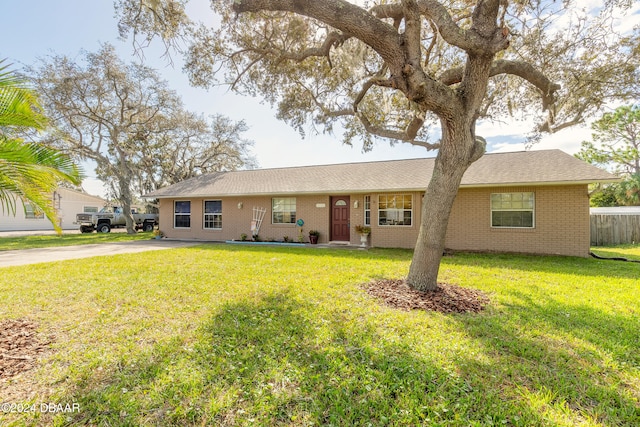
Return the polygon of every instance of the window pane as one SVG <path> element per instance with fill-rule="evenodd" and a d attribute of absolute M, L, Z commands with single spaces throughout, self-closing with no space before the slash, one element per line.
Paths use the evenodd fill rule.
<path fill-rule="evenodd" d="M 412 194 L 399 194 L 391 195 L 387 194 L 379 196 L 378 213 L 378 225 L 397 226 L 407 226 L 412 224 Z"/>
<path fill-rule="evenodd" d="M 532 228 L 534 225 L 534 192 L 525 192 L 523 193 L 497 193 L 491 194 L 492 227 L 521 227 Z"/>
<path fill-rule="evenodd" d="M 220 201 L 205 201 L 205 213 L 221 213 L 222 211 L 222 202 Z"/>
<path fill-rule="evenodd" d="M 494 211 L 492 215 L 492 226 L 497 227 L 533 227 L 533 212 L 529 211 Z"/>
<path fill-rule="evenodd" d="M 189 201 L 176 201 L 175 204 L 175 213 L 190 213 L 190 206 L 191 202 Z"/>
<path fill-rule="evenodd" d="M 190 215 L 176 215 L 175 218 L 175 227 L 178 228 L 186 228 L 190 227 Z"/>
<path fill-rule="evenodd" d="M 296 223 L 296 198 L 272 198 L 272 223 L 277 224 Z"/>

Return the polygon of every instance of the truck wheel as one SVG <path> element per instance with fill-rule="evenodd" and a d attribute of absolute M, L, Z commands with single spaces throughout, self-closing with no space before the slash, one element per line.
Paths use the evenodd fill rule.
<path fill-rule="evenodd" d="M 143 230 L 144 232 L 148 232 L 153 231 L 154 227 L 154 224 L 150 222 L 145 222 L 143 225 Z"/>
<path fill-rule="evenodd" d="M 110 225 L 106 223 L 103 223 L 98 225 L 96 231 L 100 233 L 109 233 L 111 229 Z"/>

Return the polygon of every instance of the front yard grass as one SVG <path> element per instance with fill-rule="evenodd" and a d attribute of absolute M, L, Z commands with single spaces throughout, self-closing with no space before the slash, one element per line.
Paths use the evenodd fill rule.
<path fill-rule="evenodd" d="M 26 318 L 37 321 L 43 334 L 55 333 L 54 351 L 40 362 L 39 367 L 0 387 L 0 402 L 80 404 L 79 413 L 0 414 L 0 424 L 33 425 L 204 425 L 465 426 L 640 426 L 640 264 L 564 257 L 464 254 L 444 257 L 440 280 L 485 291 L 493 302 L 481 314 L 447 315 L 430 312 L 404 312 L 387 308 L 370 299 L 358 285 L 373 279 L 404 277 L 407 272 L 412 252 L 400 250 L 357 251 L 279 247 L 240 247 L 211 244 L 182 249 L 94 258 L 90 264 L 80 260 L 0 269 L 0 320 Z"/>
<path fill-rule="evenodd" d="M 135 240 L 145 240 L 150 239 L 154 236 L 149 232 L 140 232 L 130 235 L 126 233 L 105 233 L 65 234 L 64 231 L 62 235 L 48 234 L 50 235 L 36 235 L 17 237 L 0 237 L 0 251 L 25 249 L 36 248 L 43 248 L 61 246 L 67 246 L 102 243 L 130 241 Z"/>

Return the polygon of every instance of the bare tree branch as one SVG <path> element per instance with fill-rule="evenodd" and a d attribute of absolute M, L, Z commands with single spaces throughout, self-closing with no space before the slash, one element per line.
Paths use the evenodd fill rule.
<path fill-rule="evenodd" d="M 397 140 L 417 146 L 421 146 L 429 150 L 436 150 L 440 148 L 440 143 L 431 143 L 415 139 L 417 133 L 424 123 L 424 117 L 414 116 L 412 120 L 404 131 L 397 131 L 373 125 L 363 113 L 357 113 L 356 115 L 364 127 L 367 132 L 380 137 Z"/>

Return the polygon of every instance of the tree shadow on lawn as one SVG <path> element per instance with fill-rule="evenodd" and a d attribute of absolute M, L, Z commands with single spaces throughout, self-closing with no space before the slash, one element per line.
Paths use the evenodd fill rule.
<path fill-rule="evenodd" d="M 101 381 L 94 381 L 90 374 L 66 400 L 80 403 L 82 411 L 61 424 L 122 425 L 334 425 L 338 426 L 487 425 L 531 426 L 546 424 L 539 414 L 527 405 L 505 396 L 491 376 L 472 372 L 462 375 L 436 352 L 421 354 L 395 331 L 381 333 L 368 317 L 346 309 L 320 312 L 312 305 L 298 300 L 290 292 L 282 291 L 251 300 L 226 304 L 197 330 L 195 341 L 189 342 L 176 338 L 165 344 L 156 346 L 135 360 L 122 360 L 120 368 Z M 462 365 L 474 363 L 473 356 L 461 356 Z M 382 310 L 381 316 L 397 314 Z"/>
<path fill-rule="evenodd" d="M 522 303 L 507 304 L 500 310 L 505 314 L 485 317 L 458 317 L 459 321 L 473 338 L 479 340 L 491 354 L 491 366 L 474 368 L 497 372 L 504 382 L 502 387 L 528 401 L 542 413 L 554 413 L 556 418 L 565 419 L 568 424 L 577 424 L 587 419 L 604 426 L 640 426 L 640 381 L 638 344 L 640 340 L 640 318 L 606 313 L 588 306 L 563 304 L 551 299 L 534 301 L 530 296 L 520 294 Z"/>

